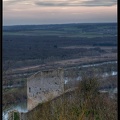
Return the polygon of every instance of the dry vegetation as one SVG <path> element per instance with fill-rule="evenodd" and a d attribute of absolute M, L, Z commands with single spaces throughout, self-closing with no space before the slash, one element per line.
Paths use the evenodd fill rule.
<path fill-rule="evenodd" d="M 26 87 L 20 87 L 22 88 L 17 88 L 3 89 L 2 101 L 3 109 L 4 109 L 10 105 L 20 102 L 24 101 L 28 98 L 27 97 Z"/>
<path fill-rule="evenodd" d="M 98 91 L 99 84 L 98 79 L 92 76 L 90 77 L 84 77 L 84 79 L 79 85 L 78 89 L 77 89 L 74 91 L 66 93 L 59 97 L 53 100 L 43 104 L 41 104 L 36 108 L 28 113 L 28 120 L 117 120 L 117 101 L 113 99 L 110 99 L 107 95 L 101 94 Z"/>

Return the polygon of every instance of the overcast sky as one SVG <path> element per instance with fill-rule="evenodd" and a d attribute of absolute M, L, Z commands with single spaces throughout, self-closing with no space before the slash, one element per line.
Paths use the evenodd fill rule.
<path fill-rule="evenodd" d="M 117 22 L 117 0 L 3 0 L 3 25 L 15 25 L 34 24 L 52 24 L 71 23 L 85 23 L 104 22 Z"/>

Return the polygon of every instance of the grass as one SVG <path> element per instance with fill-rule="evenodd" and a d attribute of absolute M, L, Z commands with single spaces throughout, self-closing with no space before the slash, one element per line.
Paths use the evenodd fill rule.
<path fill-rule="evenodd" d="M 71 28 L 64 28 L 64 29 L 63 31 L 55 30 L 40 30 L 26 31 L 26 30 L 15 32 L 3 32 L 3 35 L 18 35 L 33 36 L 53 36 L 68 37 L 85 37 L 89 38 L 102 37 L 109 37 L 114 35 L 108 34 L 107 33 L 105 34 L 101 32 L 95 31 L 97 32 L 93 31 L 90 32 L 86 31 L 82 32 L 82 29 L 74 28 L 75 29 Z"/>
<path fill-rule="evenodd" d="M 52 36 L 67 37 L 85 37 L 89 38 L 104 37 L 109 37 L 114 35 L 107 34 L 103 34 L 93 33 L 89 33 L 85 32 L 85 33 L 80 32 L 72 33 L 67 33 L 66 31 L 64 32 L 63 32 L 59 31 L 61 32 L 57 31 L 58 32 L 54 31 L 34 31 L 32 32 L 27 31 L 23 32 L 13 32 L 15 33 L 11 32 L 5 32 L 2 34 L 7 35 L 18 35 L 33 36 Z"/>
<path fill-rule="evenodd" d="M 18 112 L 14 112 L 14 120 L 20 120 L 19 115 L 19 113 Z"/>

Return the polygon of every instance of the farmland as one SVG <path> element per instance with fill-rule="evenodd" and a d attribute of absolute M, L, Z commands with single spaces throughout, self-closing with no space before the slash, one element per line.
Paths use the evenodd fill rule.
<path fill-rule="evenodd" d="M 33 25 L 11 26 L 4 26 L 3 29 L 2 51 L 3 65 L 3 83 L 2 81 L 4 88 L 4 96 L 6 96 L 11 93 L 12 90 L 15 90 L 14 93 L 19 92 L 17 85 L 20 85 L 21 89 L 22 87 L 26 88 L 26 78 L 30 76 L 34 73 L 38 71 L 43 69 L 56 68 L 60 67 L 65 68 L 83 65 L 84 64 L 91 64 L 104 62 L 111 61 L 117 61 L 117 24 L 115 23 L 94 23 L 89 24 L 85 23 L 86 24 L 78 24 L 44 25 Z M 112 64 L 111 67 L 107 66 L 108 69 L 112 69 L 112 68 L 116 70 L 116 64 Z M 9 86 L 13 86 L 13 88 L 6 88 Z M 4 104 L 8 103 L 7 98 L 5 102 Z M 12 99 L 15 99 L 14 96 L 11 96 Z M 16 100 L 17 98 L 19 96 L 16 96 Z M 26 97 L 22 97 L 23 99 Z M 8 90 L 7 92 L 5 91 Z"/>

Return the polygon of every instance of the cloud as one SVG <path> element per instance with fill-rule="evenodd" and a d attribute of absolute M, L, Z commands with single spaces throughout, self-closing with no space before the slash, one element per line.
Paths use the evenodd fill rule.
<path fill-rule="evenodd" d="M 36 6 L 34 3 L 34 0 L 3 0 L 3 10 L 4 12 L 7 11 L 15 9 L 13 10 L 17 9 L 15 10 L 20 11 L 20 8 L 22 10 L 24 8 L 28 9 L 29 8 L 30 9 L 32 4 L 33 7 L 33 5 Z"/>
<path fill-rule="evenodd" d="M 112 6 L 117 4 L 117 0 L 3 0 L 4 3 L 8 5 L 14 5 L 12 4 L 22 3 L 22 4 L 26 3 L 31 4 L 29 3 L 34 4 L 38 6 L 46 6 L 50 7 L 54 6 L 58 7 L 56 6 Z"/>
<path fill-rule="evenodd" d="M 53 6 L 112 6 L 117 4 L 117 0 L 73 0 L 75 1 L 71 0 L 60 0 L 62 1 L 54 0 L 39 0 L 35 1 L 35 4 L 39 6 L 50 6 L 48 7 Z"/>
<path fill-rule="evenodd" d="M 9 5 L 7 6 L 11 5 L 24 4 L 28 3 L 28 4 L 32 3 L 30 4 L 34 3 L 34 0 L 3 0 L 3 4 L 5 5 Z"/>
<path fill-rule="evenodd" d="M 82 2 L 82 5 L 87 6 L 112 6 L 117 4 L 117 1 L 115 0 L 89 0 Z"/>
<path fill-rule="evenodd" d="M 12 4 L 20 2 L 21 1 L 15 0 L 3 0 L 3 3 L 6 4 Z"/>

